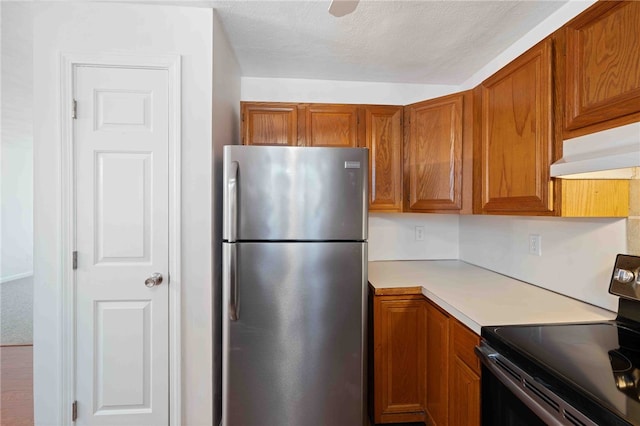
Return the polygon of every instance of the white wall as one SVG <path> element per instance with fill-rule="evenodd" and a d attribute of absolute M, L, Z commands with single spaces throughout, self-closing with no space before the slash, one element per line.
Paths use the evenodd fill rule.
<path fill-rule="evenodd" d="M 33 63 L 31 3 L 3 2 L 0 6 L 2 10 L 1 21 L 1 74 L 0 85 L 1 89 L 0 164 L 0 283 L 22 278 L 32 275 L 33 267 L 33 157 L 32 103 L 33 99 L 32 68 Z"/>
<path fill-rule="evenodd" d="M 462 216 L 460 220 L 460 259 L 468 262 L 610 310 L 617 311 L 617 298 L 608 294 L 608 287 L 616 254 L 626 252 L 626 219 L 584 219 L 496 216 Z M 528 234 L 539 234 L 542 239 L 542 257 L 528 254 Z"/>
<path fill-rule="evenodd" d="M 40 425 L 59 425 L 61 416 L 59 367 L 60 305 L 60 265 L 62 260 L 60 252 L 60 137 L 59 117 L 60 53 L 113 52 L 147 54 L 180 54 L 182 58 L 182 277 L 183 348 L 183 425 L 209 425 L 213 424 L 212 347 L 211 304 L 213 275 L 212 184 L 212 133 L 213 13 L 211 9 L 147 5 L 59 3 L 34 3 L 34 47 L 35 233 L 34 386 L 35 422 Z M 226 120 L 221 113 L 220 123 Z"/>
<path fill-rule="evenodd" d="M 458 90 L 457 86 L 388 83 L 297 79 L 288 79 L 241 77 L 242 86 L 241 97 L 243 101 L 299 102 L 330 103 L 404 105 L 452 93 Z"/>
<path fill-rule="evenodd" d="M 213 37 L 213 169 L 213 213 L 212 217 L 213 225 L 213 280 L 212 297 L 213 313 L 220 313 L 222 308 L 221 301 L 221 289 L 222 271 L 221 264 L 222 224 L 222 169 L 223 145 L 238 144 L 240 139 L 240 68 L 216 12 L 214 12 Z M 220 315 L 212 315 L 214 348 L 213 359 L 213 383 L 219 385 L 222 380 L 221 345 L 222 332 Z M 221 386 L 214 386 L 213 413 L 214 425 L 218 425 L 221 418 Z M 189 400 L 191 396 L 189 390 L 185 390 L 184 399 Z M 192 368 L 196 374 L 200 366 L 195 363 Z"/>
<path fill-rule="evenodd" d="M 458 259 L 458 254 L 459 215 L 404 213 L 370 213 L 369 218 L 369 261 L 383 260 Z M 415 226 L 424 226 L 425 237 L 423 241 L 415 241 Z"/>

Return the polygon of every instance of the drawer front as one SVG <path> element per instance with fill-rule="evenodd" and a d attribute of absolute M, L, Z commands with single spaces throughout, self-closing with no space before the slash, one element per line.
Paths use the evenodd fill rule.
<path fill-rule="evenodd" d="M 454 354 L 460 358 L 470 368 L 476 373 L 480 375 L 480 362 L 475 354 L 474 349 L 480 342 L 480 337 L 456 320 L 452 322 L 452 346 Z"/>

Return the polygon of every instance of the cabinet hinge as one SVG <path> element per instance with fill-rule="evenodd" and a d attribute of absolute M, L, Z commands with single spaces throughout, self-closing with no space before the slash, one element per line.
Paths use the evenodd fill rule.
<path fill-rule="evenodd" d="M 72 266 L 73 270 L 76 270 L 78 265 L 78 255 L 77 251 L 73 251 L 72 256 Z"/>
<path fill-rule="evenodd" d="M 245 115 L 243 112 L 241 115 L 241 121 L 244 122 L 245 120 Z"/>
<path fill-rule="evenodd" d="M 74 98 L 72 101 L 72 117 L 73 119 L 77 119 L 77 102 Z"/>
<path fill-rule="evenodd" d="M 72 420 L 74 423 L 77 419 L 77 401 L 74 401 L 72 404 Z"/>

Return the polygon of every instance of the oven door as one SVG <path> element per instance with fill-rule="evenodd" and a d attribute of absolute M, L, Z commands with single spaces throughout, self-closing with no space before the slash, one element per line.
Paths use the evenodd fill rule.
<path fill-rule="evenodd" d="M 511 426 L 564 425 L 574 426 L 578 425 L 593 426 L 597 425 L 562 399 L 553 393 L 495 350 L 484 341 L 476 348 L 476 352 L 482 362 L 482 426 Z"/>

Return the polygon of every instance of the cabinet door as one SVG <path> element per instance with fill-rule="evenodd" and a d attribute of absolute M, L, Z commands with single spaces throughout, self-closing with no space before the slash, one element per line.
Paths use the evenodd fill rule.
<path fill-rule="evenodd" d="M 624 2 L 599 2 L 566 26 L 566 94 L 565 128 L 571 130 L 603 122 L 627 115 L 640 112 L 640 2 L 634 1 Z M 639 115 L 628 122 L 638 121 Z"/>
<path fill-rule="evenodd" d="M 449 385 L 448 381 L 449 357 L 449 317 L 437 308 L 432 303 L 427 303 L 427 384 L 426 407 L 430 425 L 442 426 L 448 424 L 448 403 Z"/>
<path fill-rule="evenodd" d="M 355 105 L 315 104 L 311 104 L 306 107 L 305 115 L 306 137 L 306 146 L 341 147 L 358 147 L 358 113 L 359 107 Z"/>
<path fill-rule="evenodd" d="M 489 213 L 542 214 L 552 212 L 552 195 L 549 171 L 552 156 L 553 138 L 552 82 L 551 61 L 552 49 L 551 40 L 545 40 L 528 51 L 482 83 L 482 97 L 481 184 L 482 210 Z"/>
<path fill-rule="evenodd" d="M 459 210 L 462 206 L 462 164 L 463 142 L 463 101 L 464 97 L 462 93 L 407 106 L 406 113 L 409 128 L 405 146 L 405 211 Z"/>
<path fill-rule="evenodd" d="M 427 320 L 426 301 L 420 296 L 375 296 L 374 301 L 374 423 L 407 422 L 425 421 L 426 377 L 426 324 Z"/>
<path fill-rule="evenodd" d="M 242 141 L 244 145 L 287 145 L 294 146 L 298 145 L 298 105 L 294 104 L 280 103 L 256 103 L 242 102 Z"/>
<path fill-rule="evenodd" d="M 454 319 L 450 321 L 450 350 L 451 354 L 449 370 L 449 425 L 454 426 L 469 426 L 480 425 L 480 379 L 481 369 L 480 362 L 474 351 L 475 346 L 479 345 L 480 341 L 479 336 Z"/>
<path fill-rule="evenodd" d="M 394 106 L 366 106 L 365 111 L 365 137 L 366 145 L 369 150 L 369 168 L 370 172 L 369 189 L 369 211 L 402 211 L 402 107 Z"/>
<path fill-rule="evenodd" d="M 480 411 L 480 377 L 475 373 L 457 356 L 453 356 L 450 372 L 450 388 L 451 396 L 449 406 L 449 424 L 453 426 L 479 426 L 481 418 Z"/>

